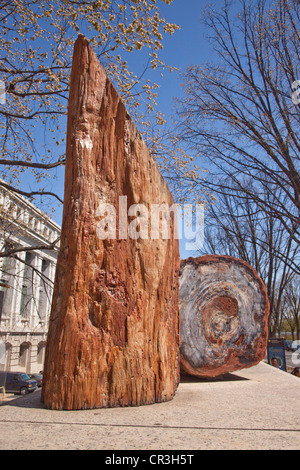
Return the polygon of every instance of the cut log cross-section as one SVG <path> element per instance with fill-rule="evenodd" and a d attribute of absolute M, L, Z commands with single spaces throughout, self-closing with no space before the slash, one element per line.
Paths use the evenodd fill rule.
<path fill-rule="evenodd" d="M 60 250 L 58 258 L 45 360 L 42 399 L 46 407 L 53 409 L 79 409 L 149 404 L 169 400 L 174 396 L 179 380 L 179 333 L 178 280 L 180 264 L 178 239 L 174 236 L 176 219 L 174 213 L 170 213 L 170 238 L 151 239 L 148 219 L 143 218 L 143 236 L 139 236 L 136 219 L 132 219 L 134 212 L 127 212 L 132 207 L 138 217 L 141 204 L 150 213 L 150 204 L 173 206 L 174 201 L 167 185 L 114 88 L 108 79 L 86 38 L 80 34 L 74 46 L 68 113 L 64 209 Z M 149 238 L 145 233 L 148 227 Z"/>
<path fill-rule="evenodd" d="M 265 287 L 255 270 L 247 263 L 241 260 L 226 256 L 211 255 L 195 258 L 189 258 L 181 262 L 179 295 L 181 351 L 181 368 L 183 372 L 200 377 L 215 377 L 225 373 L 253 366 L 263 359 L 266 353 L 269 309 L 269 303 Z"/>

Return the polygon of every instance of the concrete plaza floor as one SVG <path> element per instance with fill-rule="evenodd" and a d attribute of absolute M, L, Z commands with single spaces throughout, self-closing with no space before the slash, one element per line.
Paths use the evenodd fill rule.
<path fill-rule="evenodd" d="M 136 407 L 74 411 L 53 411 L 45 409 L 40 401 L 40 390 L 24 397 L 7 396 L 5 400 L 0 398 L 0 449 L 7 450 L 172 450 L 300 450 L 300 379 L 262 362 L 256 366 L 229 374 L 215 380 L 202 380 L 191 377 L 184 377 L 173 400 L 165 403 Z"/>

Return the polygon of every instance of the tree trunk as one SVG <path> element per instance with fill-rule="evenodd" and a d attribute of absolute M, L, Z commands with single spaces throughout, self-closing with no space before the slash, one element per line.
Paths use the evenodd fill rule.
<path fill-rule="evenodd" d="M 87 40 L 81 34 L 75 43 L 69 100 L 64 209 L 60 251 L 58 259 L 45 361 L 42 399 L 46 407 L 53 409 L 77 409 L 149 404 L 168 400 L 173 397 L 179 382 L 179 321 L 178 302 L 179 246 L 174 236 L 175 216 L 170 214 L 170 239 L 150 239 L 149 221 L 145 214 L 151 203 L 172 205 L 174 201 L 167 186 L 115 90 L 107 78 Z M 142 212 L 145 217 L 129 218 Z M 128 216 L 128 207 L 135 209 Z"/>
<path fill-rule="evenodd" d="M 183 260 L 181 264 L 179 295 L 180 323 L 181 347 L 181 368 L 183 372 L 200 377 L 214 377 L 224 373 L 255 365 L 264 358 L 267 344 L 269 305 L 265 287 L 263 283 L 253 268 L 244 261 L 227 256 L 212 255 Z"/>

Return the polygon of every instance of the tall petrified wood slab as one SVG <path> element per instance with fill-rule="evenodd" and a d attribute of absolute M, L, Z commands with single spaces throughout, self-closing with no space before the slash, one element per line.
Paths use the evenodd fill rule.
<path fill-rule="evenodd" d="M 181 262 L 179 296 L 181 347 L 180 345 L 181 361 L 181 368 L 183 372 L 200 377 L 215 377 L 225 373 L 253 366 L 264 358 L 267 345 L 269 302 L 264 284 L 252 267 L 244 261 L 226 256 L 210 255 L 196 258 L 189 258 Z"/>
<path fill-rule="evenodd" d="M 86 38 L 80 35 L 74 45 L 68 116 L 64 209 L 60 250 L 58 258 L 45 361 L 42 399 L 46 407 L 53 409 L 78 409 L 149 404 L 169 400 L 174 396 L 179 380 L 179 337 L 178 278 L 180 265 L 178 241 L 174 236 L 174 218 L 171 212 L 169 239 L 154 239 L 146 238 L 144 219 L 142 237 L 128 236 L 127 229 L 136 219 L 128 209 L 135 204 L 143 204 L 150 211 L 150 204 L 174 204 L 173 198 L 155 163 L 119 97 L 100 65 Z M 104 204 L 109 204 L 116 209 L 116 240 L 111 236 L 114 231 L 110 218 L 106 219 L 107 238 L 103 239 Z"/>

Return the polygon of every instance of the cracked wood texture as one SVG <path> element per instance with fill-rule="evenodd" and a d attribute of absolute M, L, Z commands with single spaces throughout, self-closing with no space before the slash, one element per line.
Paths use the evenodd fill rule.
<path fill-rule="evenodd" d="M 265 287 L 262 281 L 252 267 L 244 261 L 226 256 L 208 255 L 202 257 L 185 259 L 181 263 L 179 293 L 180 327 L 181 343 L 180 347 L 182 372 L 203 378 L 215 377 L 225 373 L 253 366 L 262 360 L 266 354 L 268 327 L 269 303 Z"/>
<path fill-rule="evenodd" d="M 102 240 L 97 235 L 97 209 L 100 203 L 111 203 L 116 209 L 116 221 L 119 216 L 119 196 L 127 196 L 127 208 L 133 204 L 144 204 L 150 210 L 150 203 L 173 205 L 174 201 L 168 188 L 148 150 L 115 90 L 105 74 L 86 38 L 80 34 L 75 44 L 69 97 L 64 208 L 60 251 L 58 258 L 45 361 L 42 400 L 47 408 L 70 410 L 92 408 L 142 405 L 170 400 L 175 394 L 180 375 L 179 340 L 178 281 L 180 265 L 178 240 L 174 238 L 174 218 L 171 213 L 170 239 L 139 239 L 124 238 Z M 127 212 L 127 224 L 131 220 Z"/>

